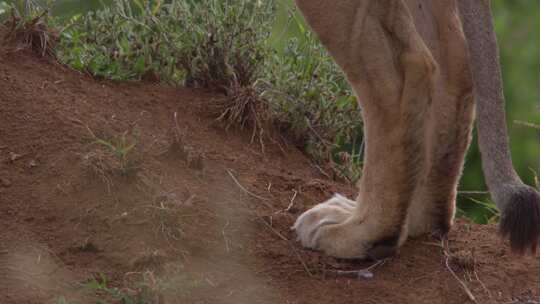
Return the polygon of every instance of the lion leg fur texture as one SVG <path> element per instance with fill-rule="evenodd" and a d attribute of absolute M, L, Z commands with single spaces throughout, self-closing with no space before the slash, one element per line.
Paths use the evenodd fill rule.
<path fill-rule="evenodd" d="M 510 162 L 497 167 L 496 162 L 509 160 L 507 136 L 493 141 L 493 135 L 507 135 L 504 120 L 504 107 L 498 102 L 486 101 L 480 87 L 491 87 L 490 79 L 477 71 L 481 61 L 499 71 L 497 45 L 486 43 L 491 51 L 495 50 L 495 62 L 485 62 L 487 55 L 475 54 L 472 50 L 470 28 L 482 31 L 484 24 L 471 24 L 462 12 L 464 4 L 456 1 L 392 0 L 371 1 L 367 0 L 297 0 L 297 5 L 334 59 L 343 70 L 358 97 L 364 122 L 366 147 L 363 172 L 359 185 L 359 193 L 355 202 L 338 195 L 299 216 L 294 227 L 303 246 L 340 258 L 380 258 L 393 254 L 406 238 L 436 231 L 446 233 L 452 225 L 458 181 L 462 170 L 465 154 L 469 144 L 476 99 L 479 109 L 479 123 L 480 142 L 486 178 L 493 197 L 503 212 L 501 228 L 504 235 L 508 235 L 513 249 L 518 252 L 535 248 L 539 236 L 540 204 L 539 194 L 521 183 Z M 496 118 L 480 118 L 493 114 Z M 493 155 L 493 150 L 503 151 Z"/>
<path fill-rule="evenodd" d="M 340 258 L 379 258 L 392 254 L 396 248 L 405 241 L 407 234 L 407 214 L 414 191 L 426 164 L 427 115 L 432 101 L 436 63 L 415 26 L 410 12 L 402 1 L 306 1 L 296 2 L 306 18 L 336 61 L 344 71 L 359 98 L 364 122 L 366 147 L 363 172 L 359 185 L 357 205 L 349 217 L 337 216 L 333 208 L 322 205 L 300 217 L 294 226 L 304 246 L 315 249 Z M 340 218 L 342 222 L 319 220 L 325 217 Z"/>
<path fill-rule="evenodd" d="M 426 145 L 428 160 L 414 193 L 408 216 L 409 236 L 418 236 L 423 234 L 436 232 L 447 233 L 452 225 L 455 208 L 458 182 L 463 168 L 464 158 L 470 142 L 474 114 L 473 85 L 466 42 L 458 12 L 457 3 L 452 1 L 423 1 L 425 10 L 433 13 L 432 18 L 422 18 L 423 11 L 411 9 L 415 17 L 417 28 L 424 29 L 422 36 L 432 52 L 438 65 L 438 72 L 435 76 L 435 88 L 431 106 L 427 116 L 428 128 Z M 409 5 L 415 7 L 417 1 L 409 1 Z"/>

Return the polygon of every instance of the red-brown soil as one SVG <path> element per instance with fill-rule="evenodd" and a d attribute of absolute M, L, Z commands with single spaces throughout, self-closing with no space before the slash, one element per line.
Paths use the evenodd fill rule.
<path fill-rule="evenodd" d="M 354 187 L 328 179 L 293 146 L 267 144 L 264 154 L 257 144 L 250 144 L 251 132 L 224 131 L 207 110 L 218 95 L 203 91 L 144 83 L 116 83 L 95 80 L 24 51 L 10 52 L 0 51 L 0 303 L 95 303 L 99 298 L 114 303 L 124 303 L 105 292 L 87 288 L 91 278 L 107 277 L 106 286 L 119 288 L 127 296 L 148 291 L 147 303 L 462 303 L 471 302 L 458 281 L 449 270 L 439 241 L 429 237 L 408 241 L 396 256 L 371 270 L 373 277 L 360 279 L 337 275 L 335 271 L 364 269 L 374 263 L 339 261 L 301 248 L 289 228 L 300 212 L 338 192 L 353 196 Z M 449 237 L 451 256 L 448 263 L 479 303 L 537 303 L 540 292 L 540 259 L 514 257 L 497 235 L 495 226 L 480 226 L 460 220 Z M 127 153 L 128 164 L 137 167 L 120 174 L 118 161 L 96 138 L 118 138 L 123 135 L 136 146 Z M 174 145 L 177 132 L 184 137 Z"/>

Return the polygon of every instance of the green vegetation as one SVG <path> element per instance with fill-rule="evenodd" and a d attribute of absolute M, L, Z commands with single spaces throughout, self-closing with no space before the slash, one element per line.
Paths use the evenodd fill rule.
<path fill-rule="evenodd" d="M 94 144 L 104 147 L 116 160 L 118 164 L 117 169 L 122 175 L 126 176 L 132 171 L 136 170 L 137 166 L 135 161 L 131 155 L 132 150 L 136 147 L 137 143 L 135 140 L 129 141 L 127 131 L 119 137 L 106 140 L 101 138 L 95 137 Z"/>
<path fill-rule="evenodd" d="M 361 156 L 363 148 L 362 125 L 356 100 L 344 76 L 306 25 L 289 0 L 266 1 L 226 0 L 177 0 L 161 1 L 139 0 L 98 1 L 60 0 L 53 3 L 41 0 L 41 5 L 51 8 L 52 16 L 46 22 L 61 31 L 55 49 L 55 54 L 59 60 L 77 70 L 99 77 L 127 81 L 146 80 L 214 89 L 224 93 L 224 99 L 216 103 L 215 114 L 227 127 L 250 128 L 253 132 L 253 141 L 258 141 L 263 148 L 266 141 L 273 140 L 273 130 L 289 136 L 329 174 L 355 181 L 361 174 Z M 507 100 L 508 120 L 512 142 L 512 150 L 517 170 L 527 183 L 534 184 L 534 175 L 530 168 L 540 168 L 540 145 L 538 125 L 540 121 L 540 93 L 536 75 L 540 67 L 540 56 L 535 48 L 540 42 L 540 3 L 533 0 L 506 1 L 493 0 L 496 30 L 499 37 Z M 496 216 L 490 203 L 479 203 L 487 200 L 486 195 L 475 195 L 473 200 L 462 194 L 459 202 L 460 212 L 480 222 L 492 221 Z M 474 142 L 468 157 L 461 188 L 465 190 L 485 190 L 479 154 Z M 22 15 L 28 12 L 29 3 L 37 6 L 37 1 L 0 1 L 0 12 L 9 12 L 12 6 Z"/>
<path fill-rule="evenodd" d="M 289 18 L 299 30 L 297 35 L 284 39 L 272 37 L 275 15 L 274 2 L 243 1 L 239 0 L 171 1 L 167 3 L 119 0 L 97 12 L 74 16 L 68 20 L 57 47 L 58 59 L 75 69 L 100 77 L 118 80 L 160 80 L 168 83 L 217 89 L 225 93 L 228 98 L 216 103 L 217 117 L 225 122 L 226 126 L 252 127 L 254 136 L 262 144 L 270 137 L 267 126 L 275 126 L 288 134 L 319 163 L 330 161 L 336 174 L 353 181 L 358 178 L 360 165 L 361 123 L 355 99 L 343 75 L 320 44 L 297 16 Z M 277 48 L 276 39 L 284 44 Z"/>
<path fill-rule="evenodd" d="M 111 287 L 107 277 L 102 274 L 81 285 L 75 289 L 81 296 L 97 304 L 110 304 L 114 303 L 131 304 L 163 303 L 163 293 L 168 292 L 173 294 L 178 297 L 182 297 L 185 293 L 179 291 L 172 287 L 176 283 L 185 284 L 182 277 L 165 282 L 156 278 L 152 272 L 143 272 L 141 281 L 137 283 L 132 287 L 128 288 L 121 288 Z M 56 299 L 56 304 L 75 304 L 81 302 L 69 300 L 66 296 L 61 296 Z M 191 283 L 188 287 L 192 288 L 196 286 Z"/>

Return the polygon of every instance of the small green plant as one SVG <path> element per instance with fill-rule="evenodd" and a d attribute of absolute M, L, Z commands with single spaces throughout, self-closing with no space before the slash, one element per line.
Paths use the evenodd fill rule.
<path fill-rule="evenodd" d="M 93 176 L 97 176 L 100 179 L 110 188 L 114 183 L 113 181 L 116 176 L 129 177 L 133 176 L 140 168 L 141 158 L 139 151 L 136 151 L 139 135 L 135 127 L 132 131 L 127 131 L 118 136 L 109 137 L 103 136 L 98 136 L 87 127 L 89 134 L 89 151 L 83 155 L 83 165 Z"/>
<path fill-rule="evenodd" d="M 110 304 L 114 303 L 131 304 L 147 304 L 160 303 L 160 291 L 155 284 L 155 279 L 151 273 L 145 273 L 143 282 L 140 283 L 136 289 L 110 287 L 110 285 L 106 276 L 101 273 L 98 278 L 94 278 L 82 285 L 82 289 L 91 294 L 93 298 L 97 298 L 95 304 Z M 69 301 L 63 296 L 59 296 L 56 301 L 56 304 L 75 304 L 76 302 Z"/>
<path fill-rule="evenodd" d="M 134 165 L 130 157 L 130 152 L 134 149 L 137 144 L 136 142 L 132 142 L 127 139 L 127 132 L 118 137 L 110 139 L 109 141 L 96 137 L 94 143 L 102 146 L 108 149 L 119 161 L 120 166 L 119 167 L 120 171 L 125 175 L 130 171 L 128 170 L 134 169 Z"/>
<path fill-rule="evenodd" d="M 7 17 L 7 13 L 10 7 L 10 5 L 5 1 L 0 1 L 0 22 L 1 22 L 5 21 Z"/>
<path fill-rule="evenodd" d="M 500 218 L 500 212 L 492 201 L 483 201 L 471 198 L 468 199 L 478 206 L 482 211 L 477 213 L 475 217 L 470 214 L 469 215 L 475 222 L 480 223 L 497 223 Z"/>
<path fill-rule="evenodd" d="M 183 299 L 188 299 L 191 291 L 199 287 L 200 282 L 185 274 L 181 273 L 184 270 L 173 265 L 173 272 L 176 274 L 166 278 L 158 278 L 152 271 L 134 272 L 129 275 L 135 277 L 130 280 L 126 287 L 113 287 L 106 275 L 100 274 L 87 282 L 79 285 L 77 289 L 80 296 L 88 300 L 83 303 L 92 302 L 98 304 L 153 304 L 166 303 L 165 299 L 169 297 L 176 300 Z M 79 302 L 71 300 L 64 296 L 59 296 L 56 300 L 55 304 L 78 304 Z"/>

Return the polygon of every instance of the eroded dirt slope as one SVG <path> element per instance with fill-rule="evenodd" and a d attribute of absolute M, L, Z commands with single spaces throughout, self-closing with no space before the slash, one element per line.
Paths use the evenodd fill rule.
<path fill-rule="evenodd" d="M 95 303 L 98 298 L 116 303 L 110 292 L 90 290 L 87 283 L 94 277 L 110 288 L 116 287 L 125 295 L 147 292 L 147 303 L 464 303 L 471 300 L 446 265 L 447 259 L 437 240 L 429 237 L 408 242 L 397 256 L 372 269 L 373 278 L 358 279 L 336 274 L 338 270 L 358 270 L 374 264 L 367 262 L 343 262 L 304 250 L 295 242 L 290 227 L 300 212 L 338 192 L 353 196 L 353 187 L 329 180 L 291 145 L 267 145 L 264 154 L 257 144 L 250 144 L 250 132 L 224 131 L 208 112 L 212 101 L 220 96 L 203 91 L 140 83 L 122 84 L 95 80 L 46 61 L 24 51 L 12 52 L 3 49 L 0 53 L 0 303 L 60 303 L 62 296 L 69 303 Z M 450 267 L 479 303 L 534 303 L 540 291 L 540 258 L 519 259 L 509 254 L 507 246 L 498 239 L 495 226 L 478 226 L 461 220 L 450 236 Z"/>

